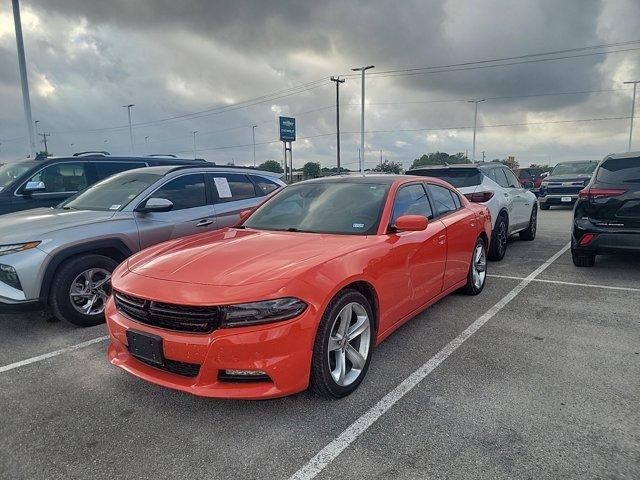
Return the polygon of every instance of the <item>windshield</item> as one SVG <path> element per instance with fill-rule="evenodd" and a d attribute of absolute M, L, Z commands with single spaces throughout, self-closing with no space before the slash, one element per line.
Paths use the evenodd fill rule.
<path fill-rule="evenodd" d="M 577 174 L 592 174 L 596 167 L 598 162 L 587 161 L 589 162 L 579 162 L 561 163 L 556 165 L 551 173 L 552 176 L 558 175 Z"/>
<path fill-rule="evenodd" d="M 16 179 L 31 169 L 37 162 L 21 162 L 17 163 L 7 164 L 0 167 L 0 191 L 11 185 Z"/>
<path fill-rule="evenodd" d="M 133 171 L 129 171 L 110 177 L 75 195 L 57 207 L 64 209 L 108 211 L 108 210 L 119 211 L 127 205 L 133 200 L 143 191 L 163 176 L 159 174 L 145 173 L 140 173 Z"/>
<path fill-rule="evenodd" d="M 418 170 L 414 172 L 409 171 L 408 174 L 433 177 L 443 180 L 458 188 L 480 185 L 482 180 L 482 176 L 479 170 L 475 168 L 440 168 L 430 169 Z"/>
<path fill-rule="evenodd" d="M 374 183 L 357 183 L 327 182 L 325 183 L 305 183 L 287 187 L 260 208 L 243 223 L 245 227 L 263 230 L 274 230 L 363 235 L 376 233 L 389 185 Z"/>
<path fill-rule="evenodd" d="M 634 157 L 636 158 L 609 159 L 602 163 L 597 174 L 597 181 L 607 183 L 640 183 L 640 157 Z"/>

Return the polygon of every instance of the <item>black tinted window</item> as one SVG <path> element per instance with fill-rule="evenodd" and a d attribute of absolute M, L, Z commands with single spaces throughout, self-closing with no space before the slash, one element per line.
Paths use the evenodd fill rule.
<path fill-rule="evenodd" d="M 221 173 L 212 174 L 212 176 L 215 191 L 219 202 L 228 202 L 254 198 L 256 194 L 254 185 L 247 176 L 243 174 Z"/>
<path fill-rule="evenodd" d="M 95 162 L 93 164 L 96 171 L 98 181 L 118 173 L 120 173 L 129 170 L 146 166 L 144 163 L 136 162 Z"/>
<path fill-rule="evenodd" d="M 46 167 L 29 179 L 29 182 L 43 182 L 45 186 L 45 193 L 63 193 L 76 192 L 82 190 L 88 186 L 84 163 L 76 163 L 71 162 L 55 164 Z"/>
<path fill-rule="evenodd" d="M 173 210 L 178 210 L 197 207 L 206 205 L 205 180 L 203 174 L 193 174 L 179 177 L 170 181 L 156 191 L 151 196 L 155 198 L 164 198 L 170 200 L 174 205 Z"/>
<path fill-rule="evenodd" d="M 397 193 L 394 203 L 392 219 L 391 224 L 395 224 L 397 218 L 403 215 L 421 215 L 431 219 L 433 215 L 430 203 L 424 187 L 420 184 L 403 186 Z"/>
<path fill-rule="evenodd" d="M 252 175 L 252 179 L 257 187 L 259 195 L 267 195 L 272 192 L 279 188 L 281 186 L 276 183 L 263 177 L 253 176 Z"/>
<path fill-rule="evenodd" d="M 597 181 L 608 183 L 640 183 L 640 157 L 634 157 L 636 158 L 610 159 L 604 161 L 598 170 L 597 177 Z"/>
<path fill-rule="evenodd" d="M 407 172 L 408 174 L 415 175 L 435 177 L 445 181 L 457 188 L 479 185 L 483 177 L 477 168 L 428 168 L 430 169 L 416 170 Z"/>
<path fill-rule="evenodd" d="M 454 194 L 448 189 L 444 187 L 438 185 L 430 184 L 429 189 L 434 200 L 436 207 L 440 215 L 453 211 L 457 209 L 456 204 L 454 200 Z"/>

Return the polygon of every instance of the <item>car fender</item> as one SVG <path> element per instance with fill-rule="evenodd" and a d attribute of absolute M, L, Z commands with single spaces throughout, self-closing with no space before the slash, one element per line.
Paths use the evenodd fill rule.
<path fill-rule="evenodd" d="M 55 274 L 59 266 L 65 261 L 77 255 L 89 253 L 105 254 L 107 252 L 112 252 L 116 260 L 120 262 L 129 257 L 133 252 L 129 246 L 121 239 L 117 238 L 106 238 L 63 247 L 48 255 L 50 259 L 44 269 L 39 296 L 40 301 L 44 303 L 48 302 L 49 291 Z"/>

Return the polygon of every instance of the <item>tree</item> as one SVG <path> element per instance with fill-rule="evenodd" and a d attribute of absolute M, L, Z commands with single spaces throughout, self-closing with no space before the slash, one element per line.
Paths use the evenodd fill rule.
<path fill-rule="evenodd" d="M 376 172 L 381 172 L 393 174 L 400 174 L 402 169 L 401 163 L 394 162 L 392 161 L 384 160 L 382 163 L 378 165 L 372 170 Z"/>
<path fill-rule="evenodd" d="M 510 169 L 514 170 L 519 168 L 519 163 L 515 158 L 514 156 L 509 156 L 505 159 L 496 159 L 492 161 L 496 161 L 505 165 L 509 167 Z"/>
<path fill-rule="evenodd" d="M 314 162 L 308 162 L 303 165 L 302 170 L 303 173 L 306 178 L 316 178 L 321 176 L 321 168 L 320 163 Z"/>
<path fill-rule="evenodd" d="M 283 173 L 283 170 L 280 164 L 280 163 L 275 160 L 268 160 L 261 164 L 260 164 L 258 168 L 263 170 L 272 172 L 277 173 Z"/>
<path fill-rule="evenodd" d="M 423 155 L 419 158 L 413 161 L 411 168 L 418 168 L 424 166 L 429 166 L 451 164 L 459 164 L 470 163 L 470 161 L 466 155 L 462 153 L 457 153 L 453 155 L 450 155 L 444 152 L 436 152 Z"/>
<path fill-rule="evenodd" d="M 542 170 L 544 172 L 548 172 L 552 170 L 553 168 L 552 166 L 545 164 L 531 164 L 529 168 L 533 168 Z"/>

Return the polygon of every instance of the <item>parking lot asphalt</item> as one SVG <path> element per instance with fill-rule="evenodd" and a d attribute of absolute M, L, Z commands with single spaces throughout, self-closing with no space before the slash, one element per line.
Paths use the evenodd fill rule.
<path fill-rule="evenodd" d="M 107 364 L 105 340 L 39 360 L 32 358 L 105 336 L 104 326 L 80 330 L 62 323 L 50 323 L 40 314 L 0 316 L 0 478 L 287 478 L 298 472 L 300 478 L 333 478 L 345 476 L 368 478 L 640 478 L 640 259 L 632 257 L 599 257 L 593 269 L 576 269 L 566 251 L 551 263 L 547 261 L 567 245 L 572 212 L 554 209 L 540 213 L 538 238 L 533 242 L 511 241 L 505 260 L 489 264 L 489 280 L 483 294 L 474 297 L 452 294 L 411 320 L 376 349 L 369 372 L 361 387 L 351 396 L 338 401 L 322 400 L 307 392 L 282 399 L 257 402 L 224 401 L 198 398 L 145 383 Z M 370 422 L 372 405 L 389 398 L 389 392 L 435 357 L 438 365 Z M 321 469 L 307 469 L 318 452 L 330 452 L 320 460 Z M 481 326 L 461 343 L 456 341 L 475 324 Z M 458 346 L 442 355 L 452 341 Z"/>

